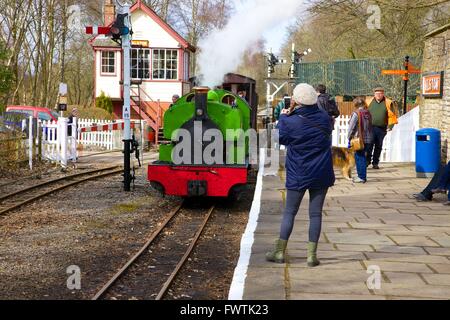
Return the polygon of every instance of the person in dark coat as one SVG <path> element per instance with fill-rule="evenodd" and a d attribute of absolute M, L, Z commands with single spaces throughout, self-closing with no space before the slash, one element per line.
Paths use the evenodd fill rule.
<path fill-rule="evenodd" d="M 448 162 L 446 166 L 441 166 L 440 170 L 435 174 L 433 178 L 425 189 L 420 193 L 412 195 L 417 201 L 421 202 L 432 201 L 435 194 L 440 193 L 448 193 L 448 201 L 443 205 L 450 206 L 450 162 Z"/>
<path fill-rule="evenodd" d="M 287 200 L 281 227 L 280 237 L 276 242 L 274 250 L 266 254 L 266 259 L 271 262 L 284 263 L 287 244 L 293 229 L 295 219 L 306 191 L 310 193 L 310 205 L 309 209 L 310 223 L 307 262 L 309 267 L 314 267 L 320 264 L 317 258 L 317 248 L 321 232 L 323 206 L 328 190 L 335 182 L 335 176 L 333 168 L 331 148 L 332 121 L 328 114 L 317 106 L 317 94 L 314 88 L 307 84 L 300 84 L 295 88 L 293 99 L 296 106 L 290 110 L 283 109 L 278 125 L 280 144 L 287 146 L 286 173 Z"/>
<path fill-rule="evenodd" d="M 68 119 L 68 136 L 71 137 L 72 135 L 72 126 L 74 122 L 74 118 L 79 118 L 79 112 L 77 108 L 73 108 L 70 115 Z"/>
<path fill-rule="evenodd" d="M 327 92 L 327 88 L 324 84 L 320 84 L 316 86 L 316 91 L 319 96 L 318 95 L 318 100 L 317 104 L 319 108 L 320 109 L 328 113 L 330 117 L 334 119 L 333 123 L 334 123 L 336 118 L 340 117 L 340 112 L 336 102 Z"/>

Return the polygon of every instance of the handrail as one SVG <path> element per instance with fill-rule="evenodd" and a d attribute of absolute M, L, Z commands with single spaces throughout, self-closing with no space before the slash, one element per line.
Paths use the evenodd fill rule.
<path fill-rule="evenodd" d="M 160 116 L 161 112 L 162 114 L 162 109 L 160 100 L 159 98 L 156 102 L 141 86 L 137 86 L 139 87 L 139 93 L 138 93 L 141 100 L 141 93 L 146 97 L 144 98 L 148 98 L 148 100 L 146 100 L 156 104 L 157 104 L 157 109 L 159 109 L 155 111 L 152 109 L 150 110 L 154 111 L 156 117 Z M 132 93 L 136 94 L 135 89 L 136 88 L 131 88 Z M 148 112 L 147 113 L 148 115 Z"/>
<path fill-rule="evenodd" d="M 138 90 L 137 95 L 135 90 L 136 88 L 130 87 L 131 94 L 139 97 L 140 107 L 133 99 L 134 105 L 131 107 L 138 107 L 140 112 L 143 111 L 147 118 L 146 120 L 155 131 L 155 143 L 158 144 L 159 142 L 159 131 L 162 127 L 163 121 L 163 110 L 160 99 L 156 101 L 140 86 L 142 85 L 137 84 L 137 90 Z M 144 101 L 144 106 L 147 106 L 149 108 L 143 108 L 142 103 L 141 94 L 148 100 Z M 156 105 L 156 109 L 155 111 L 153 105 Z M 146 102 L 152 103 L 149 106 Z"/>

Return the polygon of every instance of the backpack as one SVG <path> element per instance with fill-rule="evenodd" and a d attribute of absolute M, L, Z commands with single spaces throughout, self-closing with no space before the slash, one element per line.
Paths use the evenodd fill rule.
<path fill-rule="evenodd" d="M 340 116 L 340 112 L 335 100 L 331 98 L 328 94 L 324 94 L 318 97 L 318 104 L 319 108 L 327 112 L 331 117 L 336 118 Z"/>

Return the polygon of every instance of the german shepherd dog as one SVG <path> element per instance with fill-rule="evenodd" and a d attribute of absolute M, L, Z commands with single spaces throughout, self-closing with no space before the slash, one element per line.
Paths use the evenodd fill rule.
<path fill-rule="evenodd" d="M 335 168 L 341 168 L 343 176 L 346 180 L 352 181 L 352 170 L 356 164 L 354 153 L 353 151 L 347 148 L 337 147 L 332 147 L 333 164 Z"/>

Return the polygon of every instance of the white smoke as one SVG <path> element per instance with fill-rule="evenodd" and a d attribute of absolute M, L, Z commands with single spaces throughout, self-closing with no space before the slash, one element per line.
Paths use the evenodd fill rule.
<path fill-rule="evenodd" d="M 211 32 L 211 34 L 199 42 L 200 53 L 198 59 L 200 79 L 202 85 L 213 87 L 219 85 L 223 82 L 224 75 L 235 70 L 241 63 L 244 53 L 254 45 L 258 40 L 262 38 L 265 32 L 283 23 L 297 14 L 299 8 L 303 5 L 303 0 L 249 0 L 242 4 L 237 3 L 236 8 L 236 14 L 233 15 L 224 29 Z"/>

